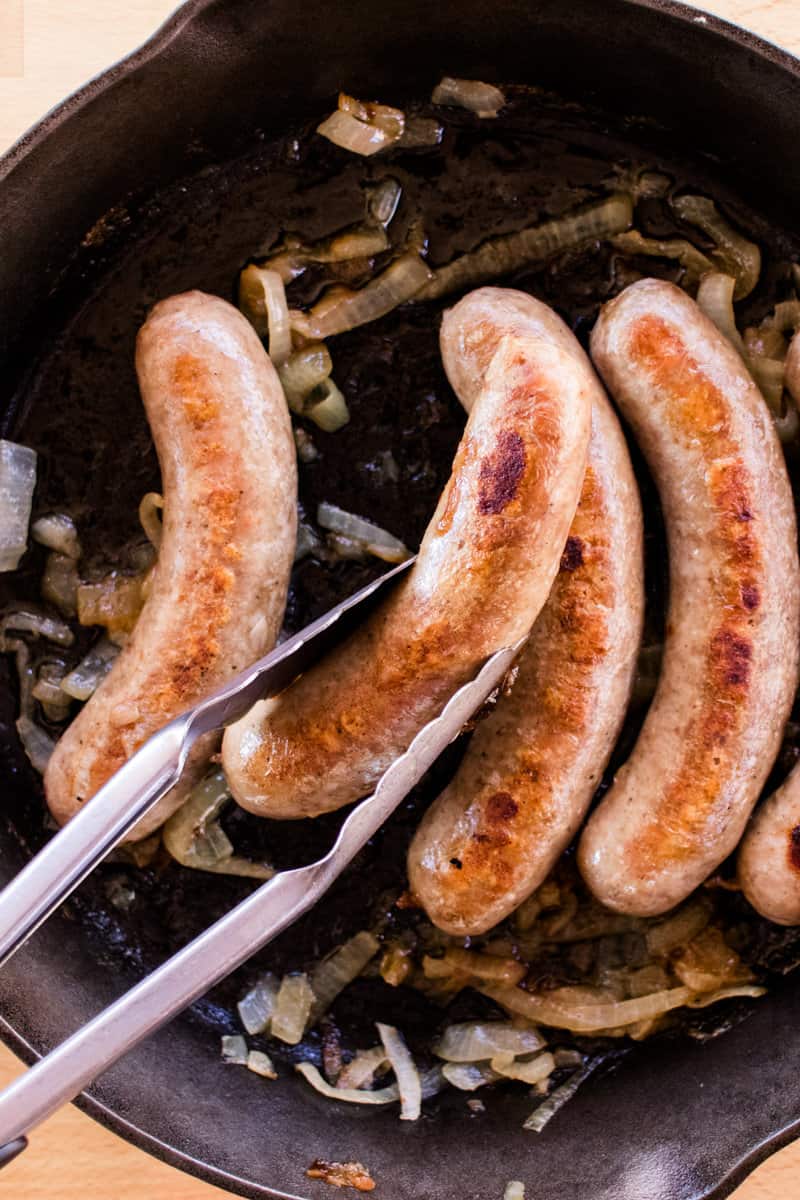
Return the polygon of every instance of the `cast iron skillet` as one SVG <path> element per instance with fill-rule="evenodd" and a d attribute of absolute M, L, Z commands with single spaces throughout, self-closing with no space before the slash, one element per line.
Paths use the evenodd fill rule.
<path fill-rule="evenodd" d="M 143 49 L 83 89 L 40 123 L 0 163 L 0 312 L 4 429 L 25 428 L 45 447 L 64 446 L 42 484 L 55 502 L 82 468 L 97 553 L 121 531 L 103 509 L 128 512 L 152 478 L 153 460 L 131 390 L 129 343 L 145 302 L 160 287 L 166 235 L 179 247 L 188 235 L 163 197 L 184 177 L 191 197 L 224 213 L 217 240 L 207 233 L 205 261 L 172 251 L 170 284 L 212 286 L 235 269 L 230 246 L 252 244 L 252 215 L 242 223 L 224 206 L 229 176 L 215 168 L 324 110 L 339 88 L 392 100 L 425 95 L 441 73 L 540 85 L 600 106 L 611 115 L 595 132 L 650 145 L 650 155 L 694 156 L 700 175 L 714 176 L 776 228 L 792 227 L 800 185 L 800 65 L 790 56 L 726 24 L 671 3 L 500 0 L 429 4 L 414 0 L 295 5 L 281 0 L 190 0 Z M 408 1128 L 391 1115 L 330 1105 L 291 1077 L 275 1086 L 221 1064 L 215 1033 L 230 1026 L 228 993 L 210 998 L 110 1070 L 80 1103 L 113 1130 L 176 1165 L 247 1196 L 327 1194 L 302 1174 L 312 1158 L 362 1159 L 390 1200 L 489 1200 L 512 1178 L 524 1179 L 536 1200 L 690 1200 L 727 1195 L 749 1169 L 800 1130 L 800 1087 L 795 1062 L 800 1001 L 794 987 L 778 988 L 746 1021 L 712 1042 L 649 1045 L 583 1090 L 538 1139 L 518 1129 L 527 1104 L 516 1095 L 495 1096 L 480 1121 L 469 1122 L 462 1103 L 445 1101 L 436 1116 Z M 146 913 L 135 934 L 91 890 L 49 923 L 0 975 L 1 1036 L 27 1061 L 48 1049 L 107 1002 L 190 929 L 153 888 L 150 927 Z M 7 685 L 0 700 L 4 787 L 0 882 L 10 877 L 41 838 L 40 800 L 9 733 L 15 698 Z M 98 365 L 97 345 L 81 346 L 74 333 L 99 282 L 124 273 L 125 249 L 136 241 L 141 293 L 103 325 L 107 363 Z M 236 893 L 221 880 L 193 921 L 210 920 Z M 90 430 L 101 421 L 106 455 L 100 462 L 90 440 L 67 429 Z M 117 445 L 121 470 L 109 471 L 107 447 Z M 342 896 L 340 932 L 346 931 L 348 904 Z"/>

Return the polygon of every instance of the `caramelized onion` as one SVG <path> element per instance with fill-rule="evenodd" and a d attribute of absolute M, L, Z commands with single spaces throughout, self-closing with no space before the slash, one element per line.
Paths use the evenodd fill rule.
<path fill-rule="evenodd" d="M 414 299 L 432 300 L 544 261 L 568 249 L 608 238 L 630 228 L 634 209 L 629 195 L 617 194 L 583 209 L 523 230 L 489 239 L 470 252 L 437 269 L 430 283 L 420 289 Z"/>

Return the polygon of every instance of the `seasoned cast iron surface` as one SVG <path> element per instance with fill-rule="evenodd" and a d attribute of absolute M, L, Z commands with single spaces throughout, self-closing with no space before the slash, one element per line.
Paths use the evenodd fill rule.
<path fill-rule="evenodd" d="M 389 232 L 400 246 L 419 218 L 429 241 L 429 261 L 437 266 L 494 234 L 519 229 L 625 186 L 639 164 L 671 176 L 676 189 L 700 190 L 719 199 L 728 215 L 760 242 L 766 256 L 762 281 L 741 314 L 746 323 L 761 317 L 790 290 L 786 265 L 798 244 L 762 222 L 719 183 L 725 168 L 676 159 L 668 137 L 652 125 L 614 120 L 540 93 L 511 88 L 512 102 L 497 121 L 481 121 L 455 108 L 438 112 L 447 133 L 438 148 L 357 159 L 303 128 L 272 144 L 257 143 L 247 156 L 189 179 L 183 186 L 109 214 L 83 243 L 51 312 L 48 349 L 17 396 L 17 419 L 6 432 L 40 451 L 36 510 L 67 509 L 77 518 L 85 553 L 83 573 L 131 568 L 143 543 L 136 512 L 142 493 L 159 488 L 157 463 L 137 391 L 133 362 L 135 333 L 155 300 L 192 287 L 234 299 L 238 268 L 292 231 L 312 240 L 362 220 L 368 186 L 391 175 L 403 185 L 403 201 Z M 349 401 L 351 424 L 332 436 L 307 426 L 321 455 L 300 469 L 300 500 L 305 517 L 312 520 L 321 499 L 368 516 L 416 547 L 448 475 L 464 419 L 440 366 L 438 346 L 439 305 L 408 306 L 331 342 L 335 378 Z M 146 871 L 118 862 L 100 868 L 69 904 L 104 968 L 139 974 L 156 964 L 246 895 L 253 883 L 184 870 L 163 855 Z M 356 930 L 384 921 L 414 923 L 419 916 L 391 909 L 404 884 L 404 852 L 420 812 L 446 781 L 461 751 L 455 747 L 359 857 L 322 904 L 193 1009 L 215 1033 L 236 1030 L 235 1002 L 259 969 L 302 969 Z M 597 244 L 501 281 L 522 288 L 553 305 L 585 342 L 600 305 L 629 281 L 650 273 L 677 280 L 678 270 L 660 260 L 627 258 Z M 417 992 L 364 978 L 350 988 L 334 1006 L 334 1017 L 350 1046 L 373 1044 L 375 1019 L 397 1022 L 420 1054 L 443 1013 Z M 328 848 L 342 815 L 294 823 L 265 822 L 234 808 L 224 821 L 238 851 L 290 866 L 309 861 Z M 1 696 L 3 766 L 10 783 L 5 808 L 26 854 L 35 851 L 48 836 L 40 781 L 28 765 L 12 734 L 16 700 L 12 683 Z M 306 559 L 294 571 L 285 626 L 294 631 L 366 582 L 379 566 L 349 563 L 333 566 Z M 760 923 L 737 897 L 725 901 L 741 919 L 744 954 L 775 984 L 800 956 L 797 936 Z M 660 637 L 666 583 L 663 539 L 656 497 L 637 456 L 646 508 L 648 567 L 648 641 Z M 37 595 L 44 553 L 34 546 L 15 577 L 2 577 L 2 604 Z M 664 238 L 680 231 L 663 199 L 642 199 L 637 205 L 636 224 L 644 233 Z M 748 1010 L 730 1005 L 693 1021 L 694 1033 L 714 1032 Z M 311 301 L 326 279 L 318 273 L 293 286 L 295 303 Z M 643 714 L 632 712 L 608 775 L 630 747 Z M 775 777 L 786 773 L 799 752 L 791 740 L 784 748 Z M 271 1049 L 292 1058 L 319 1052 L 315 1034 L 311 1046 Z M 398 468 L 396 480 L 386 480 L 384 454 L 390 449 Z M 459 1002 L 461 1016 L 480 1010 L 477 996 Z M 93 636 L 82 630 L 80 648 Z"/>

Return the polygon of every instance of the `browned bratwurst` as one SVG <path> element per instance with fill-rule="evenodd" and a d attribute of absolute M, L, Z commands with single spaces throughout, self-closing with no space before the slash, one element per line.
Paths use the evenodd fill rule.
<path fill-rule="evenodd" d="M 776 923 L 784 925 L 800 925 L 800 767 L 795 767 L 785 782 L 755 811 L 741 845 L 738 858 L 738 877 L 746 898 L 761 915 Z"/>
<path fill-rule="evenodd" d="M 592 356 L 645 454 L 661 495 L 669 546 L 670 594 L 663 667 L 656 694 L 633 753 L 584 831 L 579 848 L 579 866 L 596 897 L 614 909 L 638 915 L 660 914 L 680 902 L 735 848 L 774 759 L 797 685 L 799 584 L 794 507 L 783 457 L 766 405 L 735 350 L 679 288 L 648 279 L 633 285 L 603 309 L 592 338 Z"/>
<path fill-rule="evenodd" d="M 800 925 L 800 767 L 795 767 L 782 786 L 755 811 L 741 846 L 738 859 L 738 877 L 747 899 L 761 915 L 774 922 L 785 925 Z M 785 363 L 785 385 L 796 404 L 800 404 L 800 334 L 794 334 Z"/>
<path fill-rule="evenodd" d="M 565 324 L 546 306 L 522 292 L 485 288 L 471 294 L 446 316 L 442 330 L 443 360 L 452 385 L 468 411 L 480 387 L 490 339 L 477 343 L 451 336 L 450 329 L 492 329 L 495 344 L 507 332 L 525 330 L 564 349 L 584 374 L 592 397 L 592 431 L 581 497 L 554 585 L 523 653 L 513 690 L 478 727 L 455 778 L 427 812 L 409 850 L 408 865 L 410 888 L 435 924 L 454 935 L 477 935 L 496 925 L 541 884 L 578 829 L 615 742 L 627 708 L 640 639 L 644 607 L 642 521 L 638 491 L 623 433 L 585 354 Z"/>
<path fill-rule="evenodd" d="M 149 595 L 130 640 L 107 677 L 59 741 L 44 776 L 47 802 L 57 821 L 64 823 L 155 731 L 273 646 L 282 620 L 296 536 L 296 462 L 289 415 L 280 382 L 254 330 L 237 310 L 218 297 L 192 292 L 166 299 L 155 307 L 137 337 L 136 364 L 142 397 L 161 467 L 164 502 L 164 532 Z M 182 779 L 135 828 L 133 836 L 140 839 L 161 824 L 181 804 L 219 740 L 213 733 L 194 748 Z"/>
<path fill-rule="evenodd" d="M 437 714 L 454 690 L 473 675 L 486 656 L 526 635 L 548 595 L 579 496 L 589 438 L 591 387 L 573 356 L 526 331 L 492 339 L 491 356 L 454 461 L 452 473 L 429 525 L 411 574 L 358 632 L 278 697 L 260 703 L 224 734 L 223 765 L 235 798 L 246 809 L 268 817 L 299 818 L 327 812 L 365 795 L 423 725 Z M 447 336 L 459 337 L 458 328 L 450 321 Z"/>

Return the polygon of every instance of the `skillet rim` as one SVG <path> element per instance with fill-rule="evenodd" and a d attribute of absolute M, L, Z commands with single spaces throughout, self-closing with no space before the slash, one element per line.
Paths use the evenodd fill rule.
<path fill-rule="evenodd" d="M 136 72 L 138 68 L 158 58 L 188 27 L 202 21 L 204 13 L 218 5 L 221 0 L 184 0 L 142 44 L 89 79 L 46 112 L 0 156 L 0 185 L 9 178 L 18 166 L 56 130 L 123 78 Z M 278 1200 L 308 1200 L 297 1193 L 282 1191 L 249 1181 L 180 1150 L 133 1123 L 87 1091 L 73 1101 L 79 1109 L 129 1143 L 176 1168 L 230 1192 L 257 1200 L 274 1197 Z M 745 49 L 800 80 L 800 58 L 769 39 L 717 15 L 677 0 L 623 0 L 631 9 L 646 9 L 689 26 L 701 25 L 712 36 Z M 800 1117 L 743 1151 L 703 1200 L 725 1200 L 759 1164 L 800 1136 Z M 28 1066 L 41 1057 L 23 1035 L 0 1014 L 0 1039 Z"/>

